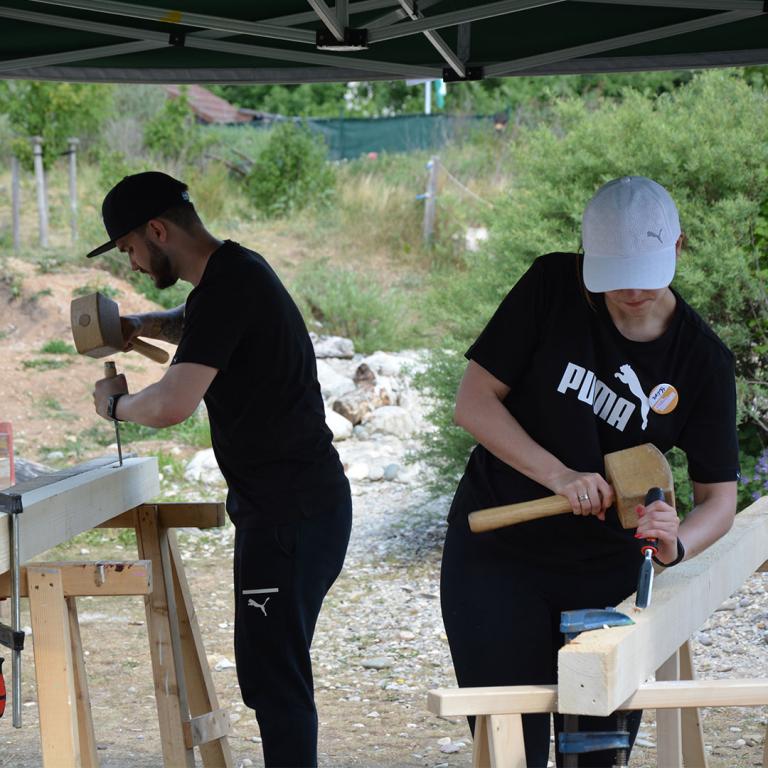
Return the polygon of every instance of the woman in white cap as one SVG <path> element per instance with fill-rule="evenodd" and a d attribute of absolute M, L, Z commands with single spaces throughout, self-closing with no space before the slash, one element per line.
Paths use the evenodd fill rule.
<path fill-rule="evenodd" d="M 466 355 L 469 361 L 457 395 L 454 420 L 477 439 L 451 507 L 442 565 L 441 590 L 443 617 L 460 687 L 556 683 L 556 652 L 563 642 L 559 627 L 561 611 L 615 605 L 635 591 L 642 555 L 635 535 L 658 538 L 657 565 L 670 567 L 701 552 L 730 529 L 735 513 L 739 472 L 733 355 L 699 316 L 671 287 L 682 238 L 676 207 L 664 187 L 645 177 L 625 177 L 605 184 L 590 201 L 583 216 L 583 254 L 550 253 L 537 259 L 511 290 Z M 640 508 L 638 531 L 622 530 L 613 507 L 613 490 L 604 478 L 604 454 L 649 442 L 665 452 L 676 445 L 686 453 L 693 486 L 693 508 L 681 524 L 674 509 L 661 500 Z M 553 495 L 566 496 L 574 512 L 475 535 L 468 529 L 467 515 L 475 510 Z M 527 763 L 532 768 L 547 766 L 550 742 L 549 715 L 523 716 Z M 580 718 L 579 730 L 616 730 L 615 719 Z M 612 766 L 613 752 L 595 752 L 584 757 L 583 766 Z M 640 721 L 639 711 L 629 718 L 632 741 Z M 555 730 L 562 730 L 561 718 L 555 717 Z"/>

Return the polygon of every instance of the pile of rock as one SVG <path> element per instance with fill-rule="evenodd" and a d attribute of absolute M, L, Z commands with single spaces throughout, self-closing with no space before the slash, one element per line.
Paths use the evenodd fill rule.
<path fill-rule="evenodd" d="M 425 367 L 425 354 L 417 350 L 393 353 L 377 352 L 368 356 L 355 353 L 353 342 L 345 337 L 311 335 L 317 359 L 318 377 L 325 406 L 327 422 L 349 479 L 354 483 L 385 480 L 409 483 L 417 482 L 424 468 L 406 460 L 415 447 L 418 435 L 428 428 L 419 394 L 412 386 L 412 377 Z M 185 473 L 188 480 L 206 483 L 223 482 L 210 449 L 199 453 L 189 462 Z"/>

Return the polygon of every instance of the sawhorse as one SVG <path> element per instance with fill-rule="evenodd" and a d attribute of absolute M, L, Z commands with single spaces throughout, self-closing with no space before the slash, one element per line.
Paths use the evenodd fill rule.
<path fill-rule="evenodd" d="M 657 709 L 657 763 L 660 768 L 705 768 L 707 764 L 697 708 L 711 706 L 760 706 L 768 704 L 768 679 L 728 680 L 687 680 L 671 679 L 678 668 L 683 676 L 690 671 L 690 644 L 686 643 L 659 671 L 656 682 L 641 685 L 633 696 L 621 705 L 622 710 Z M 473 768 L 526 768 L 521 714 L 557 712 L 557 685 L 536 686 L 509 686 L 474 688 L 442 689 L 429 692 L 427 706 L 432 713 L 441 716 L 476 716 L 473 752 Z M 764 751 L 763 766 L 768 768 L 768 743 Z"/>
<path fill-rule="evenodd" d="M 229 730 L 229 713 L 219 708 L 174 531 L 175 527 L 213 528 L 224 525 L 223 504 L 143 504 L 99 526 L 135 528 L 140 561 L 127 563 L 34 563 L 24 568 L 23 594 L 29 597 L 37 682 L 43 764 L 45 768 L 97 768 L 98 763 L 75 599 L 79 596 L 144 595 L 164 766 L 168 768 L 195 768 L 194 748 L 198 746 L 205 768 L 232 768 L 232 758 L 226 736 Z M 10 584 L 9 574 L 0 575 L 0 597 L 8 596 Z"/>

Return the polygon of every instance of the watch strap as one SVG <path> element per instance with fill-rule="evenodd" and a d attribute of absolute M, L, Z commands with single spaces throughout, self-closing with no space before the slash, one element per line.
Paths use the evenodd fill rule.
<path fill-rule="evenodd" d="M 125 393 L 118 393 L 109 396 L 107 404 L 107 416 L 115 421 L 121 421 L 117 418 L 116 413 L 117 404 L 119 400 Z"/>
<path fill-rule="evenodd" d="M 653 561 L 658 565 L 662 567 L 667 568 L 674 566 L 678 564 L 682 561 L 685 556 L 685 550 L 681 540 L 677 537 L 677 554 L 676 558 L 672 561 L 667 563 L 662 562 L 654 556 Z"/>

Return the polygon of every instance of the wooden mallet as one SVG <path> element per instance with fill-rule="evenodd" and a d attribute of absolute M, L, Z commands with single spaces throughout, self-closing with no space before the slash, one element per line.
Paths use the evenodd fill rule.
<path fill-rule="evenodd" d="M 100 293 L 96 292 L 73 300 L 71 304 L 71 325 L 74 342 L 78 353 L 97 358 L 106 356 L 123 351 L 124 344 L 118 304 Z M 131 343 L 134 350 L 159 363 L 168 362 L 169 356 L 165 350 L 135 337 Z"/>
<path fill-rule="evenodd" d="M 674 507 L 675 503 L 672 474 L 666 458 L 653 444 L 648 443 L 608 454 L 604 457 L 605 463 L 606 480 L 612 485 L 619 519 L 624 528 L 637 528 L 638 520 L 635 510 L 638 505 L 643 505 L 648 489 L 658 486 L 664 493 L 665 501 Z M 572 512 L 572 506 L 566 497 L 556 495 L 550 497 L 514 504 L 479 510 L 469 514 L 469 527 L 474 532 L 484 532 L 544 517 Z"/>

